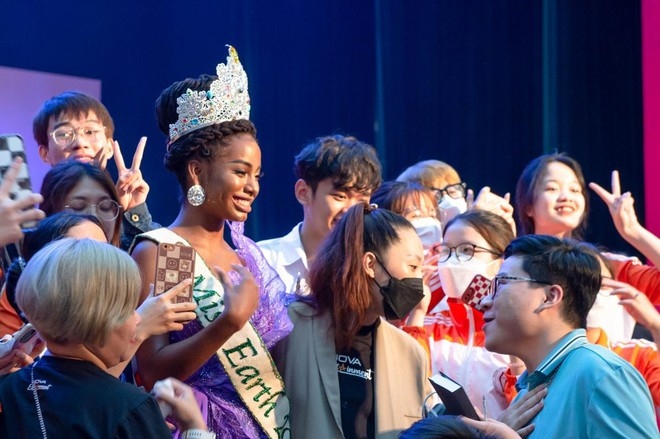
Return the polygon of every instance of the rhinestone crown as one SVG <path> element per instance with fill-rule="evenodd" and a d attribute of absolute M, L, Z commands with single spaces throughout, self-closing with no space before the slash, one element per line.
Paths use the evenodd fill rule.
<path fill-rule="evenodd" d="M 247 76 L 241 64 L 236 50 L 232 46 L 227 45 L 229 53 L 226 64 L 219 63 L 216 68 L 218 79 L 212 82 L 209 91 L 194 91 L 189 89 L 181 96 L 177 98 L 177 112 L 179 116 L 177 122 L 169 126 L 170 144 L 183 135 L 195 130 L 214 124 L 241 119 L 249 119 L 250 105 Z"/>

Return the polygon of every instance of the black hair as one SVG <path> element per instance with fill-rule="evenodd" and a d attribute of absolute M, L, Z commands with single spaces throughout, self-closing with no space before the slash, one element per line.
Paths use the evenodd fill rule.
<path fill-rule="evenodd" d="M 330 178 L 336 188 L 352 189 L 362 192 L 373 192 L 381 183 L 381 165 L 374 147 L 351 136 L 333 135 L 318 138 L 306 146 L 295 156 L 294 165 L 294 173 L 296 177 L 305 181 L 311 188 L 314 193 L 320 181 Z"/>
<path fill-rule="evenodd" d="M 371 306 L 370 279 L 363 269 L 362 260 L 366 252 L 373 252 L 382 262 L 386 262 L 383 255 L 394 243 L 399 242 L 400 230 L 407 228 L 414 231 L 412 224 L 403 217 L 385 209 L 379 209 L 365 203 L 357 203 L 348 210 L 322 243 L 309 271 L 310 287 L 314 294 L 318 315 L 329 313 L 332 318 L 336 347 L 340 350 L 349 346 L 361 325 L 367 310 Z"/>
<path fill-rule="evenodd" d="M 86 115 L 92 110 L 99 119 L 100 123 L 105 126 L 105 131 L 106 137 L 112 138 L 114 134 L 114 123 L 106 107 L 99 101 L 93 97 L 78 91 L 66 91 L 45 101 L 38 112 L 33 121 L 33 135 L 38 145 L 48 145 L 48 126 L 51 118 L 56 119 L 63 114 L 73 117 L 77 117 L 81 115 Z"/>
<path fill-rule="evenodd" d="M 587 191 L 587 187 L 581 167 L 576 160 L 562 153 L 554 153 L 540 156 L 529 162 L 522 172 L 517 182 L 515 198 L 516 202 L 515 210 L 516 209 L 520 233 L 522 235 L 532 234 L 536 233 L 534 219 L 529 213 L 533 208 L 536 200 L 536 195 L 541 187 L 549 164 L 555 162 L 561 163 L 565 165 L 573 171 L 580 185 L 585 202 L 584 213 L 578 226 L 571 233 L 571 237 L 579 240 L 583 239 L 586 231 L 589 208 L 589 199 Z"/>
<path fill-rule="evenodd" d="M 88 178 L 96 182 L 106 191 L 110 198 L 121 206 L 115 185 L 112 180 L 108 172 L 98 166 L 88 163 L 80 162 L 73 160 L 68 160 L 57 164 L 48 171 L 43 180 L 40 192 L 44 200 L 39 206 L 45 213 L 47 217 L 63 210 L 66 197 L 84 178 Z M 113 236 L 108 236 L 108 240 L 115 246 L 119 246 L 121 235 L 121 229 L 122 223 L 120 210 L 119 217 L 115 219 L 115 226 L 113 232 Z"/>
<path fill-rule="evenodd" d="M 576 328 L 586 328 L 586 322 L 587 316 L 596 299 L 601 283 L 601 269 L 598 259 L 597 252 L 591 245 L 570 239 L 561 239 L 554 236 L 544 235 L 526 235 L 515 239 L 507 247 L 504 255 L 505 259 L 514 256 L 521 257 L 523 270 L 533 279 L 561 286 L 563 291 L 563 298 L 562 315 L 567 323 Z"/>
<path fill-rule="evenodd" d="M 442 416 L 426 418 L 416 422 L 409 428 L 399 435 L 399 439 L 473 439 L 494 439 L 494 437 L 486 434 L 467 424 L 459 416 L 442 415 Z"/>
<path fill-rule="evenodd" d="M 169 126 L 178 120 L 177 105 L 177 99 L 189 89 L 195 91 L 208 91 L 211 84 L 218 77 L 204 74 L 197 78 L 188 78 L 174 83 L 164 90 L 157 99 L 155 105 L 155 112 L 159 128 L 168 138 L 167 151 L 164 158 L 164 167 L 175 174 L 181 187 L 185 191 L 188 185 L 186 165 L 191 160 L 196 159 L 208 162 L 212 162 L 222 151 L 222 147 L 227 146 L 231 137 L 240 134 L 248 134 L 257 140 L 256 128 L 253 123 L 246 119 L 233 120 L 211 125 L 186 133 L 172 141 L 169 137 Z"/>

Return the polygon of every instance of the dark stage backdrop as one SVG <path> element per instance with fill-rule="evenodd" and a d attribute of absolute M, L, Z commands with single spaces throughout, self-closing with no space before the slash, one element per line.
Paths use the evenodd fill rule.
<path fill-rule="evenodd" d="M 163 170 L 164 136 L 157 131 L 152 105 L 162 89 L 178 79 L 213 72 L 216 64 L 226 58 L 226 42 L 236 46 L 249 77 L 253 120 L 258 128 L 265 173 L 261 194 L 247 223 L 247 233 L 257 240 L 285 234 L 303 215 L 293 196 L 292 156 L 307 142 L 319 135 L 334 133 L 352 134 L 377 146 L 384 163 L 385 179 L 393 179 L 407 166 L 419 160 L 434 158 L 452 163 L 472 188 L 490 185 L 496 193 L 513 192 L 517 176 L 528 161 L 547 150 L 566 151 L 581 162 L 588 180 L 609 184 L 609 171 L 619 168 L 624 186 L 636 196 L 639 217 L 643 217 L 640 9 L 638 1 L 503 0 L 463 1 L 435 0 L 290 1 L 266 2 L 253 0 L 164 2 L 146 1 L 85 2 L 74 0 L 54 4 L 30 1 L 0 3 L 0 65 L 102 79 L 102 99 L 115 119 L 118 139 L 129 158 L 141 134 L 149 137 L 142 171 L 151 186 L 149 205 L 156 220 L 167 225 L 178 212 L 178 192 L 174 177 Z M 589 239 L 625 250 L 600 200 L 593 196 Z"/>

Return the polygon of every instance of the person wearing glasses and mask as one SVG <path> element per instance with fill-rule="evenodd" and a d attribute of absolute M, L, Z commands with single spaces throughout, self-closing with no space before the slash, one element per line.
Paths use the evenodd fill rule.
<path fill-rule="evenodd" d="M 505 248 L 514 237 L 508 223 L 500 216 L 481 210 L 473 210 L 457 216 L 446 225 L 443 236 L 443 243 L 435 248 L 438 262 L 437 270 L 446 299 L 434 309 L 428 310 L 430 301 L 427 297 L 411 312 L 403 329 L 418 340 L 428 351 L 433 373 L 442 372 L 462 385 L 473 405 L 481 410 L 485 404 L 489 416 L 495 417 L 508 407 L 516 392 L 514 387 L 516 376 L 524 371 L 517 359 L 487 351 L 484 347 L 483 321 L 482 312 L 462 300 L 476 274 L 491 279 L 497 272 L 502 261 L 501 256 Z"/>
<path fill-rule="evenodd" d="M 323 242 L 310 268 L 311 296 L 298 297 L 289 307 L 289 315 L 294 325 L 293 332 L 276 346 L 274 357 L 285 383 L 291 406 L 291 437 L 324 439 L 347 438 L 398 438 L 399 433 L 421 418 L 423 401 L 430 392 L 428 380 L 428 363 L 422 348 L 409 336 L 388 323 L 386 319 L 401 319 L 422 299 L 422 277 L 423 247 L 412 225 L 403 217 L 375 206 L 359 203 L 348 210 Z"/>
<path fill-rule="evenodd" d="M 517 381 L 518 399 L 542 386 L 546 392 L 542 409 L 532 420 L 536 427 L 529 437 L 558 438 L 656 438 L 658 434 L 652 400 L 647 386 L 639 372 L 629 363 L 606 348 L 588 343 L 586 333 L 587 317 L 601 286 L 601 269 L 598 259 L 581 243 L 547 235 L 526 235 L 512 241 L 504 252 L 504 260 L 491 285 L 490 294 L 480 303 L 484 310 L 485 347 L 491 351 L 518 356 L 527 368 Z"/>
<path fill-rule="evenodd" d="M 146 204 L 149 187 L 142 177 L 140 166 L 146 142 L 146 137 L 142 138 L 138 144 L 130 167 L 126 166 L 118 143 L 114 139 L 114 123 L 106 107 L 94 97 L 75 91 L 66 91 L 45 101 L 33 121 L 33 133 L 42 160 L 49 165 L 54 166 L 64 161 L 73 160 L 85 163 L 93 163 L 105 169 L 108 160 L 114 157 L 119 175 L 115 185 L 119 203 L 123 210 L 122 220 L 124 232 L 120 246 L 126 251 L 136 235 L 158 228 L 160 225 L 153 222 Z"/>
<path fill-rule="evenodd" d="M 447 223 L 458 214 L 474 209 L 489 211 L 503 217 L 510 226 L 515 234 L 516 226 L 513 217 L 513 208 L 509 202 L 510 194 L 501 197 L 491 192 L 489 187 L 482 188 L 476 198 L 472 189 L 467 189 L 466 183 L 462 181 L 456 170 L 447 163 L 437 160 L 424 160 L 409 167 L 395 180 L 400 181 L 415 182 L 425 186 L 434 192 L 438 206 L 438 218 L 443 225 Z"/>

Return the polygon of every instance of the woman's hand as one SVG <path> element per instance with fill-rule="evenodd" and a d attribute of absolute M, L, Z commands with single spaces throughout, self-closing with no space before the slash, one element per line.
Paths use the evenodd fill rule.
<path fill-rule="evenodd" d="M 660 330 L 660 314 L 645 294 L 632 286 L 626 283 L 607 278 L 602 278 L 602 286 L 607 287 L 612 289 L 610 294 L 618 296 L 620 300 L 619 304 L 625 307 L 628 313 L 634 318 L 636 322 L 642 325 L 654 334 Z"/>
<path fill-rule="evenodd" d="M 232 268 L 239 274 L 240 279 L 237 285 L 233 284 L 226 274 L 220 267 L 216 266 L 214 268 L 224 288 L 224 302 L 225 308 L 221 316 L 224 322 L 229 324 L 237 331 L 244 326 L 255 311 L 259 302 L 259 292 L 257 284 L 249 270 L 241 265 L 236 264 L 232 264 Z"/>
<path fill-rule="evenodd" d="M 153 284 L 151 290 L 149 297 L 139 306 L 138 311 L 142 320 L 138 328 L 138 339 L 140 342 L 145 340 L 152 336 L 157 335 L 165 334 L 169 332 L 182 330 L 185 323 L 195 319 L 196 316 L 194 312 L 196 304 L 192 302 L 178 303 L 173 303 L 172 300 L 186 288 L 192 286 L 192 279 L 186 279 L 164 293 L 157 296 L 153 296 Z"/>
<path fill-rule="evenodd" d="M 510 193 L 506 193 L 503 198 L 490 191 L 490 187 L 487 186 L 482 188 L 475 199 L 473 190 L 468 190 L 466 200 L 469 210 L 477 209 L 491 212 L 503 218 L 512 228 L 514 235 L 516 234 L 516 228 L 515 221 L 513 217 L 514 209 L 510 202 Z"/>
<path fill-rule="evenodd" d="M 194 395 L 192 388 L 177 379 L 169 377 L 173 394 L 163 390 L 165 386 L 154 386 L 154 396 L 160 402 L 164 402 L 171 407 L 172 413 L 176 420 L 181 431 L 192 429 L 197 429 L 206 430 L 207 426 Z"/>
<path fill-rule="evenodd" d="M 611 178 L 611 188 L 612 192 L 609 192 L 598 184 L 592 182 L 588 185 L 606 204 L 611 215 L 615 226 L 620 235 L 627 240 L 636 238 L 640 231 L 641 227 L 636 216 L 634 208 L 634 199 L 629 191 L 621 195 L 621 188 L 618 170 L 613 170 Z"/>

